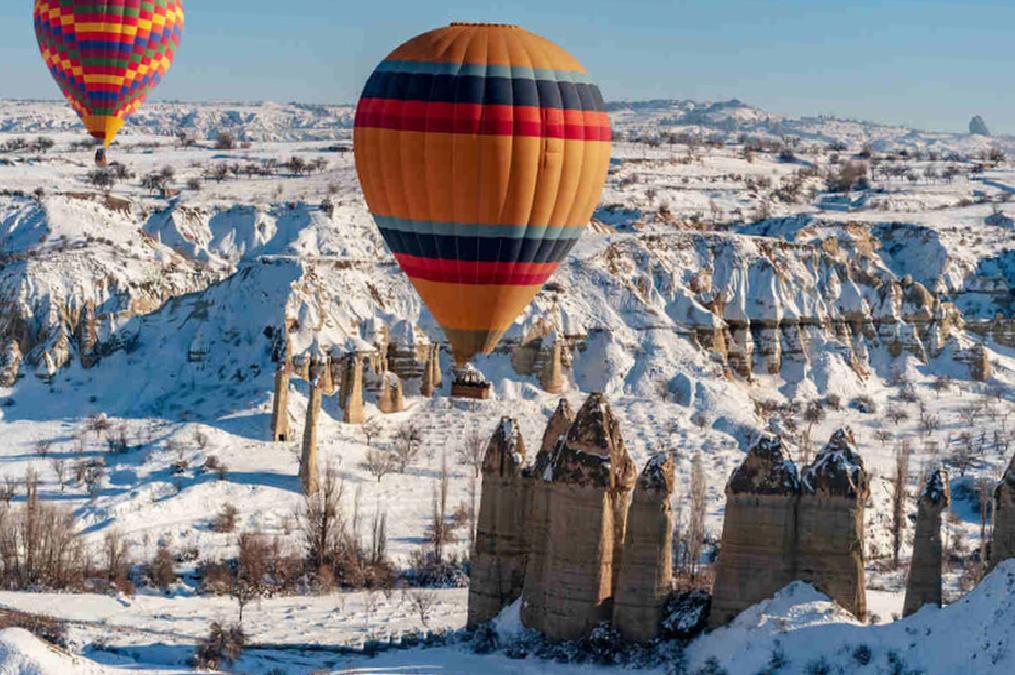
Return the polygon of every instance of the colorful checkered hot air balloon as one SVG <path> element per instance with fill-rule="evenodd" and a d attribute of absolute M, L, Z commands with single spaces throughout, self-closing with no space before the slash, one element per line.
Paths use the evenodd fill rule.
<path fill-rule="evenodd" d="M 172 64 L 181 39 L 184 20 L 182 0 L 35 0 L 34 16 L 36 34 L 42 56 L 53 77 L 91 135 L 108 147 L 128 116 L 137 110 L 149 93 L 162 79 Z M 104 153 L 100 150 L 96 159 L 104 158 Z"/>
<path fill-rule="evenodd" d="M 599 201 L 609 165 L 611 129 L 601 94 L 580 63 L 560 47 L 519 27 L 493 24 L 454 24 L 415 37 L 392 52 L 375 70 L 366 85 L 356 113 L 354 141 L 358 174 L 369 207 L 391 251 L 448 337 L 460 368 L 477 354 L 489 352 L 576 244 Z"/>

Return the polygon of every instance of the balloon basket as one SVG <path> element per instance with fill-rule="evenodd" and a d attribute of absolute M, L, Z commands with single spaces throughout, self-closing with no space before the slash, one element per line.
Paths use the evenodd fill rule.
<path fill-rule="evenodd" d="M 108 161 L 105 149 L 103 148 L 97 148 L 95 155 L 95 163 L 97 167 L 104 168 L 108 166 Z"/>
<path fill-rule="evenodd" d="M 462 398 L 480 400 L 491 399 L 492 385 L 483 377 L 481 373 L 470 366 L 463 368 L 455 368 L 451 391 L 452 398 Z"/>

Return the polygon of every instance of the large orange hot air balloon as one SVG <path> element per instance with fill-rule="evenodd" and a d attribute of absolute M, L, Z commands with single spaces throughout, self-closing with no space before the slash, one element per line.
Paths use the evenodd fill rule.
<path fill-rule="evenodd" d="M 66 98 L 81 118 L 89 133 L 107 148 L 129 115 L 136 111 L 171 66 L 182 36 L 184 17 L 182 0 L 36 0 L 34 12 L 36 35 L 43 59 Z M 104 160 L 104 152 L 100 148 L 96 161 Z"/>
<path fill-rule="evenodd" d="M 548 40 L 515 26 L 488 24 L 454 24 L 415 37 L 392 52 L 371 75 L 357 107 L 354 136 L 357 170 L 367 202 L 387 244 L 451 342 L 457 366 L 464 366 L 475 354 L 489 352 L 576 244 L 601 196 L 610 158 L 610 125 L 601 94 L 578 60 Z"/>

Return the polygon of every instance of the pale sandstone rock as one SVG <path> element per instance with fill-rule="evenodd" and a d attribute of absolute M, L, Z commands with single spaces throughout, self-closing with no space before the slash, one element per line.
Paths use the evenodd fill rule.
<path fill-rule="evenodd" d="M 363 424 L 365 420 L 363 394 L 363 359 L 357 354 L 351 354 L 346 360 L 346 374 L 344 379 L 347 383 L 348 390 L 343 403 L 343 419 L 345 423 L 358 425 Z"/>
<path fill-rule="evenodd" d="M 289 436 L 289 419 L 288 404 L 289 382 L 289 367 L 283 361 L 275 371 L 272 413 L 272 442 L 287 441 Z"/>
<path fill-rule="evenodd" d="M 601 622 L 611 618 L 615 568 L 622 560 L 628 496 L 636 479 L 634 467 L 625 449 L 618 422 L 601 394 L 592 394 L 578 414 L 566 438 L 555 447 L 545 474 L 534 478 L 550 482 L 547 504 L 548 520 L 541 579 L 526 579 L 523 595 L 522 622 L 553 639 L 576 639 L 585 635 Z"/>
<path fill-rule="evenodd" d="M 516 420 L 504 417 L 497 428 L 487 448 L 482 469 L 482 488 L 470 579 L 468 610 L 468 625 L 473 626 L 490 620 L 521 595 L 525 577 L 527 552 L 526 547 L 526 504 L 529 493 L 528 486 L 522 475 L 525 453 L 524 443 Z"/>
<path fill-rule="evenodd" d="M 796 509 L 799 501 L 800 485 L 796 467 L 789 457 L 779 436 L 764 433 L 751 447 L 744 462 L 734 471 L 726 487 L 726 506 L 719 558 L 717 562 L 710 621 L 713 626 L 725 625 L 745 609 L 771 596 L 796 579 L 795 558 L 796 536 Z"/>
<path fill-rule="evenodd" d="M 851 430 L 847 427 L 836 431 L 812 464 L 803 471 L 801 476 L 802 490 L 797 513 L 797 534 L 796 567 L 797 578 L 811 583 L 857 617 L 863 619 L 866 615 L 866 594 L 863 551 L 863 526 L 864 504 L 869 494 L 869 482 Z"/>
<path fill-rule="evenodd" d="M 627 529 L 620 570 L 614 590 L 613 625 L 625 639 L 638 642 L 648 642 L 658 637 L 661 618 L 666 601 L 672 589 L 672 534 L 673 528 L 671 502 L 675 479 L 673 458 L 667 454 L 661 454 L 650 460 L 638 480 L 627 516 Z"/>
<path fill-rule="evenodd" d="M 309 495 L 318 492 L 318 469 L 317 458 L 318 452 L 317 427 L 321 409 L 322 393 L 318 378 L 322 365 L 316 357 L 311 360 L 309 371 L 310 392 L 305 421 L 299 474 L 301 485 L 305 494 Z"/>

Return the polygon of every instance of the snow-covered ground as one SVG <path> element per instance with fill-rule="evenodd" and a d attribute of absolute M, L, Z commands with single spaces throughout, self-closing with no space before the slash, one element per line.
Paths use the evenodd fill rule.
<path fill-rule="evenodd" d="M 617 106 L 615 163 L 592 227 L 552 281 L 506 336 L 517 341 L 541 320 L 572 336 L 586 336 L 574 359 L 567 396 L 576 408 L 590 391 L 604 391 L 621 420 L 625 442 L 639 466 L 660 449 L 676 452 L 678 476 L 688 477 L 691 458 L 700 451 L 707 461 L 709 538 L 721 534 L 725 482 L 756 429 L 804 421 L 787 407 L 838 394 L 843 402 L 809 431 L 818 446 L 840 425 L 852 425 L 874 480 L 868 515 L 869 604 L 879 626 L 862 627 L 799 584 L 687 649 L 692 672 L 713 655 L 733 674 L 760 672 L 777 648 L 785 651 L 795 673 L 822 658 L 845 673 L 859 667 L 839 644 L 870 644 L 874 673 L 895 650 L 923 672 L 1011 672 L 1010 656 L 986 666 L 982 660 L 1010 643 L 1011 633 L 990 627 L 986 614 L 1015 618 L 1000 596 L 1013 572 L 1009 568 L 956 605 L 892 624 L 901 610 L 904 572 L 888 570 L 890 482 L 899 438 L 913 443 L 911 492 L 922 469 L 953 454 L 968 432 L 977 454 L 963 477 L 953 472 L 954 504 L 945 535 L 958 560 L 967 561 L 981 545 L 975 481 L 996 478 L 1010 459 L 1015 389 L 1015 350 L 988 338 L 993 377 L 978 384 L 958 356 L 983 338 L 961 327 L 924 361 L 908 350 L 895 357 L 882 341 L 855 348 L 865 368 L 853 369 L 841 336 L 815 330 L 803 364 L 789 360 L 774 374 L 756 364 L 751 379 L 727 374 L 692 333 L 725 320 L 844 318 L 855 312 L 879 316 L 879 287 L 909 277 L 958 307 L 967 322 L 1006 314 L 1015 273 L 1010 245 L 1015 209 L 1005 201 L 1015 188 L 1012 164 L 980 167 L 988 149 L 1015 152 L 1013 139 L 936 134 L 833 119 L 780 119 L 744 105 L 675 103 Z M 149 107 L 110 152 L 133 174 L 107 192 L 90 186 L 91 151 L 71 146 L 82 137 L 72 115 L 53 103 L 0 102 L 0 142 L 45 135 L 57 143 L 50 152 L 0 152 L 0 337 L 16 337 L 24 352 L 20 380 L 0 392 L 0 475 L 13 482 L 35 469 L 43 498 L 72 507 L 82 536 L 96 552 L 111 530 L 124 535 L 133 560 L 150 561 L 160 544 L 207 561 L 234 557 L 240 531 L 278 536 L 296 549 L 293 518 L 301 502 L 297 472 L 299 442 L 269 443 L 274 327 L 296 322 L 291 338 L 296 353 L 361 338 L 368 325 L 410 320 L 428 339 L 441 340 L 440 331 L 383 246 L 359 193 L 351 154 L 348 106 L 166 104 Z M 344 480 L 346 510 L 387 514 L 390 557 L 402 568 L 422 545 L 442 464 L 451 466 L 451 507 L 468 503 L 472 470 L 457 453 L 471 433 L 489 435 L 502 415 L 517 417 L 531 454 L 558 399 L 542 392 L 535 377 L 516 375 L 507 353 L 496 353 L 475 364 L 495 386 L 494 401 L 450 403 L 447 388 L 431 401 L 409 392 L 406 412 L 382 416 L 370 400 L 366 412 L 382 428 L 370 445 L 387 448 L 406 422 L 421 429 L 423 452 L 406 473 L 374 478 L 361 466 L 370 446 L 361 428 L 342 424 L 338 405 L 326 399 L 319 434 L 322 461 Z M 253 648 L 238 666 L 239 672 L 569 673 L 589 668 L 472 654 L 463 645 L 386 652 L 374 661 L 338 653 L 367 641 L 389 642 L 424 627 L 399 591 L 271 598 L 246 609 L 243 624 Z M 143 589 L 136 597 L 22 593 L 0 593 L 0 605 L 70 620 L 71 655 L 54 655 L 17 630 L 0 633 L 0 664 L 39 658 L 41 672 L 104 672 L 101 668 L 179 672 L 212 620 L 235 620 L 235 601 L 199 596 L 183 582 L 169 598 Z M 877 165 L 904 167 L 903 176 L 873 172 L 872 187 L 832 199 L 818 173 L 848 162 L 864 147 L 884 155 Z M 987 623 L 950 662 L 909 645 L 933 644 L 952 621 Z M 463 627 L 466 593 L 442 590 L 428 630 Z M 248 175 L 242 167 L 282 164 L 295 157 L 328 165 L 307 175 Z M 110 454 L 105 436 L 85 431 L 87 419 L 102 413 L 129 441 L 127 452 Z M 96 318 L 96 363 L 83 367 L 79 320 L 86 306 Z M 68 476 L 75 465 L 102 457 L 106 473 L 94 493 Z M 289 403 L 294 439 L 299 439 L 307 400 L 306 382 L 294 381 Z M 156 197 L 139 178 L 169 166 L 174 193 Z M 238 508 L 236 532 L 216 533 L 210 523 L 227 503 Z M 747 146 L 792 137 L 793 158 Z M 964 592 L 960 563 L 950 567 L 946 597 L 956 601 Z M 228 130 L 242 142 L 235 150 L 216 150 L 210 140 Z M 859 395 L 872 397 L 882 413 L 864 414 L 847 403 Z M 903 407 L 908 417 L 893 424 L 883 413 L 888 406 Z M 228 468 L 222 473 L 199 470 L 212 455 Z M 921 408 L 940 422 L 930 431 L 921 428 Z M 686 520 L 688 494 L 678 488 L 677 505 Z M 223 165 L 238 169 L 218 181 L 211 169 Z M 174 135 L 181 129 L 198 144 L 185 148 Z M 774 417 L 758 413 L 763 404 L 784 406 Z M 705 300 L 719 297 L 725 304 L 719 317 Z M 467 540 L 461 535 L 450 549 L 464 556 Z"/>

